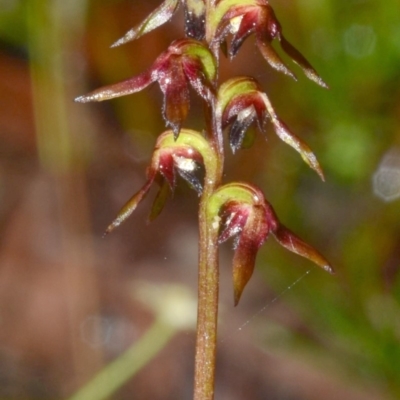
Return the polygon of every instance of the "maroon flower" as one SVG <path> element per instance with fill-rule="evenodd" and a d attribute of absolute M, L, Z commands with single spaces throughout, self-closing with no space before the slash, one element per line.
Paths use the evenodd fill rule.
<path fill-rule="evenodd" d="M 176 185 L 177 175 L 184 179 L 200 196 L 202 192 L 202 184 L 197 175 L 197 170 L 201 164 L 207 171 L 216 167 L 210 160 L 210 155 L 213 151 L 204 137 L 198 132 L 186 129 L 183 129 L 178 139 L 176 140 L 172 131 L 167 131 L 159 136 L 153 153 L 150 165 L 147 170 L 147 181 L 143 186 L 122 208 L 115 219 L 108 227 L 105 233 L 108 234 L 117 227 L 131 215 L 138 205 L 148 193 L 151 187 L 156 180 L 160 187 L 148 219 L 152 220 L 160 213 L 170 192 L 174 190 Z"/>
<path fill-rule="evenodd" d="M 259 188 L 245 183 L 232 183 L 221 187 L 214 193 L 209 201 L 208 209 L 209 215 L 213 228 L 218 230 L 218 242 L 222 243 L 229 239 L 234 238 L 233 278 L 234 288 L 234 304 L 237 306 L 244 288 L 252 275 L 258 250 L 271 232 L 278 243 L 290 251 L 309 259 L 328 272 L 333 273 L 333 269 L 322 255 L 318 253 L 315 249 L 303 241 L 283 225 L 279 221 L 271 205 L 267 201 Z"/>
<path fill-rule="evenodd" d="M 222 0 L 218 3 L 217 10 L 217 16 L 222 16 L 216 22 L 216 27 L 215 34 L 213 38 L 213 48 L 216 49 L 218 45 L 224 43 L 228 34 L 232 34 L 232 38 L 228 52 L 231 58 L 235 56 L 244 41 L 250 34 L 254 33 L 256 37 L 256 44 L 266 61 L 275 69 L 296 79 L 294 73 L 289 69 L 276 52 L 270 43 L 275 39 L 278 39 L 284 52 L 288 54 L 294 62 L 298 64 L 303 70 L 306 76 L 324 88 L 328 87 L 322 79 L 301 53 L 288 42 L 283 35 L 281 26 L 267 0 L 256 0 L 250 1 L 245 5 L 240 5 L 241 1 L 234 2 L 227 0 Z"/>
<path fill-rule="evenodd" d="M 303 141 L 290 131 L 286 124 L 278 117 L 267 95 L 263 92 L 258 84 L 253 78 L 245 77 L 237 77 L 229 80 L 222 84 L 217 95 L 217 106 L 216 111 L 218 123 L 218 128 L 222 130 L 229 127 L 229 141 L 232 151 L 235 152 L 241 148 L 243 140 L 247 130 L 251 124 L 255 123 L 260 131 L 265 133 L 266 122 L 270 121 L 278 137 L 297 151 L 308 165 L 317 172 L 322 179 L 324 179 L 322 170 L 314 154 L 308 146 Z"/>
<path fill-rule="evenodd" d="M 214 82 L 216 75 L 216 62 L 211 52 L 200 42 L 188 39 L 174 41 L 167 50 L 158 57 L 150 69 L 139 75 L 119 83 L 110 85 L 96 90 L 86 95 L 78 97 L 74 101 L 84 103 L 94 101 L 101 101 L 135 93 L 142 90 L 154 82 L 158 82 L 164 95 L 163 115 L 167 123 L 174 132 L 176 138 L 179 134 L 181 126 L 189 111 L 189 84 L 205 101 L 210 102 L 212 98 Z"/>

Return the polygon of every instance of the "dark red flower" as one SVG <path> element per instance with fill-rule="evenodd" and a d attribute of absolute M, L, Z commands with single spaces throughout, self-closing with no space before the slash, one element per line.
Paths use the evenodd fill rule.
<path fill-rule="evenodd" d="M 157 81 L 164 96 L 163 115 L 168 125 L 174 132 L 176 138 L 179 134 L 182 123 L 187 116 L 189 109 L 189 84 L 205 101 L 210 102 L 212 98 L 214 83 L 216 76 L 216 62 L 214 57 L 207 47 L 197 41 L 188 39 L 174 41 L 156 60 L 151 68 L 139 75 L 119 83 L 110 85 L 96 90 L 86 95 L 78 97 L 74 101 L 84 103 L 94 101 L 101 101 L 131 94 L 142 90 L 151 84 Z"/>
<path fill-rule="evenodd" d="M 271 232 L 278 243 L 290 251 L 309 259 L 328 272 L 333 273 L 333 269 L 322 255 L 279 222 L 275 212 L 264 196 L 261 190 L 254 186 L 246 183 L 231 183 L 221 187 L 211 196 L 208 206 L 208 217 L 212 223 L 213 229 L 218 230 L 218 242 L 222 243 L 229 239 L 234 238 L 233 278 L 234 288 L 234 304 L 237 305 L 245 286 L 253 274 L 257 252 Z"/>
<path fill-rule="evenodd" d="M 225 41 L 227 36 L 231 33 L 232 39 L 229 48 L 228 53 L 231 58 L 235 56 L 245 39 L 254 32 L 256 39 L 256 44 L 261 53 L 271 67 L 279 71 L 296 79 L 295 75 L 286 65 L 282 60 L 271 44 L 273 40 L 278 39 L 284 52 L 290 56 L 292 60 L 302 68 L 306 76 L 324 88 L 328 87 L 315 70 L 300 52 L 296 49 L 287 41 L 283 35 L 281 26 L 267 0 L 248 0 L 244 6 L 241 1 L 222 0 L 218 3 L 216 13 L 217 17 L 215 21 L 215 33 L 213 39 L 213 48 L 216 48 Z"/>
<path fill-rule="evenodd" d="M 217 95 L 216 112 L 218 123 L 218 129 L 224 129 L 229 127 L 229 141 L 232 151 L 235 152 L 241 148 L 243 140 L 247 130 L 251 124 L 255 123 L 260 131 L 265 133 L 266 122 L 270 121 L 278 137 L 297 151 L 308 165 L 317 172 L 322 179 L 324 179 L 322 170 L 318 162 L 316 157 L 309 147 L 301 139 L 297 137 L 277 115 L 267 95 L 263 92 L 258 84 L 253 78 L 245 77 L 237 77 L 229 80 L 222 84 Z"/>
<path fill-rule="evenodd" d="M 160 213 L 170 192 L 174 190 L 176 183 L 177 174 L 181 177 L 201 196 L 202 190 L 202 184 L 197 175 L 198 165 L 203 165 L 207 172 L 216 167 L 212 161 L 213 150 L 204 137 L 198 132 L 186 129 L 183 129 L 177 140 L 176 140 L 172 131 L 167 131 L 159 136 L 153 153 L 150 165 L 147 170 L 147 180 L 143 186 L 122 208 L 115 219 L 106 230 L 106 234 L 111 232 L 130 216 L 149 191 L 155 181 L 161 186 L 153 204 L 149 219 L 152 220 Z"/>

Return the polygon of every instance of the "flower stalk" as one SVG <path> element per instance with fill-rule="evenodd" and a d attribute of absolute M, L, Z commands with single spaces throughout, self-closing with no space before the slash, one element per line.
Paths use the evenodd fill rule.
<path fill-rule="evenodd" d="M 334 272 L 324 257 L 283 225 L 259 188 L 247 182 L 223 183 L 224 161 L 223 131 L 228 131 L 228 140 L 233 154 L 240 150 L 248 128 L 254 123 L 260 132 L 265 133 L 265 123 L 270 122 L 279 138 L 296 150 L 307 164 L 324 180 L 324 175 L 315 155 L 307 145 L 291 131 L 276 113 L 271 102 L 253 77 L 236 77 L 218 85 L 219 52 L 222 47 L 230 58 L 235 57 L 247 36 L 254 34 L 257 47 L 269 65 L 278 71 L 296 79 L 294 74 L 281 59 L 271 44 L 276 38 L 282 49 L 302 70 L 309 79 L 325 89 L 326 84 L 300 52 L 291 45 L 282 34 L 282 29 L 268 0 L 166 0 L 143 21 L 111 46 L 116 47 L 138 38 L 168 21 L 180 6 L 184 6 L 186 38 L 175 41 L 159 56 L 148 70 L 137 76 L 77 98 L 77 102 L 101 101 L 138 92 L 156 81 L 164 96 L 162 114 L 169 129 L 161 134 L 156 143 L 144 186 L 126 203 L 105 232 L 110 233 L 130 216 L 155 183 L 160 186 L 148 219 L 152 220 L 161 212 L 169 194 L 175 189 L 177 177 L 182 177 L 200 196 L 199 209 L 198 304 L 194 388 L 194 400 L 214 400 L 218 310 L 219 274 L 218 245 L 233 238 L 234 245 L 233 268 L 234 305 L 237 305 L 254 270 L 258 250 L 270 234 L 286 249 L 310 260 L 328 272 Z M 204 102 L 204 133 L 182 127 L 189 112 L 189 89 L 193 89 Z M 205 174 L 203 183 L 198 176 L 199 164 L 203 167 Z"/>

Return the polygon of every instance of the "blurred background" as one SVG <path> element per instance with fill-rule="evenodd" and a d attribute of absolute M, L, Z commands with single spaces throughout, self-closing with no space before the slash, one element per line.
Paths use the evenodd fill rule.
<path fill-rule="evenodd" d="M 102 85 L 116 82 L 145 70 L 173 39 L 182 37 L 182 11 L 161 28 L 134 42 L 113 50 L 108 47 L 153 10 L 161 1 L 95 0 L 0 0 L 0 399 L 190 399 L 192 391 L 197 280 L 197 194 L 180 184 L 172 201 L 152 224 L 145 223 L 154 191 L 125 224 L 103 240 L 102 234 L 121 206 L 144 183 L 146 166 L 158 134 L 165 130 L 160 111 L 162 96 L 156 85 L 138 94 L 99 104 L 75 104 L 72 99 Z M 221 303 L 216 400 L 250 400 L 388 400 L 400 397 L 400 0 L 273 0 L 273 6 L 287 37 L 308 59 L 331 87 L 325 91 L 304 78 L 300 70 L 292 65 L 300 80 L 296 83 L 270 69 L 257 52 L 251 36 L 232 63 L 221 59 L 221 80 L 240 74 L 252 74 L 262 83 L 281 118 L 314 150 L 325 172 L 326 182 L 322 183 L 293 150 L 278 140 L 270 129 L 267 140 L 256 134 L 254 146 L 233 156 L 227 149 L 226 180 L 245 179 L 260 185 L 283 223 L 321 251 L 334 265 L 337 275 L 331 276 L 297 256 L 288 253 L 270 238 L 259 253 L 255 274 L 245 290 L 240 305 L 234 309 L 231 279 L 231 244 L 221 246 Z M 202 130 L 201 104 L 194 96 L 187 127 Z"/>

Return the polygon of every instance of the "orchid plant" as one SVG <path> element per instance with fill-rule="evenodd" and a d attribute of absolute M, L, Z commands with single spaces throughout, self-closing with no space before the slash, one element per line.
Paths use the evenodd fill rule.
<path fill-rule="evenodd" d="M 178 177 L 183 178 L 200 195 L 199 214 L 199 255 L 198 316 L 195 367 L 194 400 L 211 400 L 214 396 L 214 384 L 216 349 L 219 281 L 218 245 L 230 239 L 234 241 L 233 271 L 234 305 L 238 304 L 243 291 L 253 272 L 258 250 L 270 234 L 286 249 L 307 258 L 328 272 L 333 272 L 331 266 L 319 252 L 303 241 L 280 222 L 274 210 L 259 188 L 248 182 L 223 183 L 224 161 L 223 137 L 226 131 L 232 152 L 240 151 L 247 130 L 253 123 L 263 134 L 269 121 L 279 138 L 295 149 L 309 166 L 324 180 L 323 173 L 315 155 L 305 143 L 292 132 L 278 116 L 268 97 L 254 78 L 245 76 L 235 77 L 219 85 L 218 76 L 220 51 L 229 58 L 234 57 L 247 37 L 254 33 L 257 47 L 269 65 L 276 70 L 296 80 L 295 75 L 274 49 L 273 42 L 278 41 L 282 49 L 303 71 L 307 77 L 323 88 L 327 88 L 326 84 L 309 63 L 283 36 L 281 27 L 268 0 L 166 0 L 141 23 L 112 45 L 115 47 L 139 38 L 170 20 L 181 5 L 185 10 L 185 37 L 175 41 L 159 56 L 148 70 L 122 82 L 98 89 L 86 95 L 76 98 L 77 102 L 101 101 L 138 92 L 155 82 L 159 84 L 164 97 L 162 113 L 168 129 L 160 135 L 156 143 L 144 185 L 123 207 L 105 233 L 109 233 L 127 219 L 154 185 L 160 186 L 149 215 L 151 220 L 157 217 L 175 186 Z M 200 96 L 204 103 L 204 130 L 200 132 L 182 127 L 189 112 L 190 87 Z M 204 178 L 199 178 L 200 165 L 204 171 Z"/>

